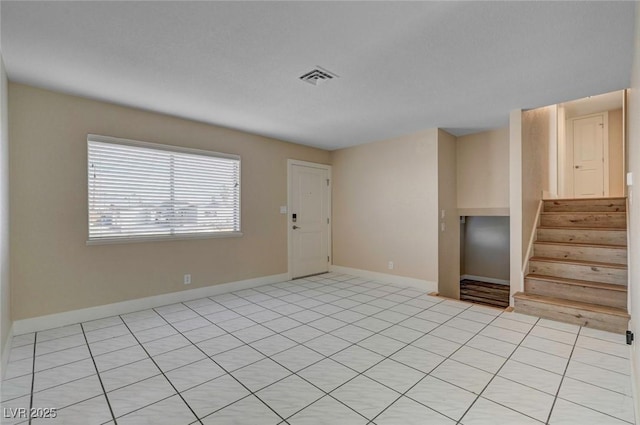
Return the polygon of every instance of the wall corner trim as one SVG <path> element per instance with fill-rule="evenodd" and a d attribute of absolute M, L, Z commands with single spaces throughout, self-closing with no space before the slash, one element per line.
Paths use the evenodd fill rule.
<path fill-rule="evenodd" d="M 0 355 L 1 356 L 0 361 L 0 381 L 4 380 L 9 359 L 11 352 L 12 346 L 12 342 L 14 331 L 14 325 L 12 324 L 9 329 L 4 349 Z"/>
<path fill-rule="evenodd" d="M 213 285 L 205 287 L 175 292 L 103 305 L 42 316 L 14 321 L 12 332 L 17 335 L 79 323 L 103 318 L 147 309 L 221 294 L 289 280 L 288 273 L 283 273 L 244 280 Z"/>
<path fill-rule="evenodd" d="M 335 265 L 331 265 L 329 271 L 347 274 L 363 278 L 375 280 L 386 283 L 393 283 L 408 286 L 428 292 L 438 292 L 438 286 L 437 282 L 429 281 L 425 280 L 376 272 Z"/>

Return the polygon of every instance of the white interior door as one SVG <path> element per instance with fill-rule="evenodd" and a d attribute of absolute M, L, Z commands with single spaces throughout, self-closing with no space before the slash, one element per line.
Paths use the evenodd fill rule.
<path fill-rule="evenodd" d="M 288 219 L 290 252 L 290 270 L 293 278 L 327 272 L 330 260 L 329 248 L 330 228 L 329 218 L 330 210 L 329 186 L 330 182 L 330 170 L 329 166 L 289 161 L 289 186 L 290 190 Z"/>
<path fill-rule="evenodd" d="M 604 169 L 605 161 L 604 126 L 604 119 L 602 115 L 573 119 L 572 121 L 573 131 L 573 167 L 574 189 L 574 197 L 578 198 L 599 197 L 605 196 L 605 177 Z"/>

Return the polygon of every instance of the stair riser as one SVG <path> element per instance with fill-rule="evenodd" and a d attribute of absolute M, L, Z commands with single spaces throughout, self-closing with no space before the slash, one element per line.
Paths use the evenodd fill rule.
<path fill-rule="evenodd" d="M 581 200 L 554 200 L 544 201 L 544 211 L 547 212 L 622 212 L 626 211 L 626 203 L 625 199 L 583 199 Z"/>
<path fill-rule="evenodd" d="M 606 289 L 566 284 L 562 282 L 551 282 L 544 280 L 539 280 L 532 278 L 525 278 L 525 292 L 545 296 L 601 305 L 626 309 L 627 303 L 627 291 L 615 291 Z"/>
<path fill-rule="evenodd" d="M 625 214 L 611 214 L 605 213 L 583 214 L 576 214 L 569 213 L 565 214 L 542 214 L 540 218 L 540 223 L 542 226 L 561 227 L 596 227 L 617 228 L 622 229 L 626 228 L 626 218 Z"/>
<path fill-rule="evenodd" d="M 627 286 L 627 270 L 607 267 L 599 267 L 571 264 L 539 261 L 533 260 L 529 264 L 529 273 L 548 276 L 553 276 L 595 282 L 608 283 Z"/>
<path fill-rule="evenodd" d="M 591 230 L 569 229 L 537 229 L 537 240 L 541 241 L 556 242 L 566 242 L 585 243 L 598 244 L 621 245 L 626 246 L 626 231 L 622 230 Z"/>
<path fill-rule="evenodd" d="M 566 246 L 539 244 L 534 244 L 534 255 L 538 257 L 542 257 L 602 262 L 627 265 L 627 253 L 626 249 L 614 248 L 589 247 L 573 246 Z"/>
<path fill-rule="evenodd" d="M 597 312 L 571 307 L 554 305 L 532 300 L 520 300 L 516 298 L 514 307 L 516 312 L 564 322 L 622 334 L 628 329 L 628 318 L 620 316 Z"/>

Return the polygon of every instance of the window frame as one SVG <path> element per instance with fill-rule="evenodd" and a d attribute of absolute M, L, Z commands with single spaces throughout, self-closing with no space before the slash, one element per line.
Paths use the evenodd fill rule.
<path fill-rule="evenodd" d="M 90 162 L 89 155 L 89 142 L 95 142 L 151 149 L 169 152 L 183 153 L 227 159 L 238 160 L 238 231 L 198 232 L 161 235 L 136 235 L 116 236 L 91 238 L 90 233 L 91 222 L 90 217 L 90 190 L 88 173 L 86 180 L 87 208 L 86 212 L 87 222 L 87 245 L 97 245 L 131 243 L 177 240 L 242 237 L 242 186 L 241 182 L 242 170 L 242 163 L 240 155 L 171 145 L 161 144 L 94 134 L 88 134 L 86 140 L 86 165 L 85 170 L 88 172 Z"/>

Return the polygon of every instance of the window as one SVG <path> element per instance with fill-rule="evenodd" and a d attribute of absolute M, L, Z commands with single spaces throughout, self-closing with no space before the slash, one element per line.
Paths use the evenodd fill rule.
<path fill-rule="evenodd" d="M 187 149 L 94 135 L 89 135 L 87 140 L 88 150 L 88 182 L 89 242 L 205 236 L 240 236 L 240 156 L 198 150 Z"/>

